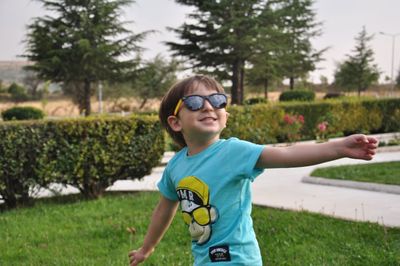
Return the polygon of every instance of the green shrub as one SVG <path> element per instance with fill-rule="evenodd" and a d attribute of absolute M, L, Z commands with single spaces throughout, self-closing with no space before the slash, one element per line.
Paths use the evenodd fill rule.
<path fill-rule="evenodd" d="M 31 189 L 37 185 L 45 187 L 47 184 L 47 178 L 41 179 L 37 174 L 37 167 L 36 160 L 40 153 L 43 147 L 43 126 L 29 122 L 12 122 L 10 123 L 4 123 L 0 124 L 0 196 L 5 202 L 6 206 L 13 208 L 20 204 L 26 204 L 31 203 Z"/>
<path fill-rule="evenodd" d="M 8 92 L 11 96 L 11 100 L 15 102 L 21 102 L 29 100 L 29 96 L 25 88 L 15 83 L 12 83 L 8 89 Z"/>
<path fill-rule="evenodd" d="M 227 128 L 222 133 L 222 137 L 226 138 L 231 137 L 237 137 L 241 139 L 261 144 L 268 143 L 276 143 L 282 123 L 284 114 L 283 110 L 277 106 L 266 104 L 257 104 L 259 105 L 247 106 L 230 106 L 228 110 L 230 114 L 227 124 Z"/>
<path fill-rule="evenodd" d="M 345 96 L 343 93 L 339 92 L 328 92 L 328 94 L 327 92 L 323 98 L 324 99 L 332 99 L 341 98 Z"/>
<path fill-rule="evenodd" d="M 315 94 L 313 91 L 305 90 L 289 90 L 291 91 L 286 91 L 282 92 L 279 98 L 279 101 L 313 101 L 315 98 Z"/>
<path fill-rule="evenodd" d="M 244 101 L 244 105 L 252 105 L 256 104 L 267 103 L 267 99 L 266 99 L 262 97 L 254 97 L 256 98 L 251 98 L 247 99 Z"/>
<path fill-rule="evenodd" d="M 2 117 L 4 121 L 15 120 L 34 120 L 43 119 L 45 115 L 43 111 L 37 108 L 33 107 L 13 107 L 11 108 L 6 110 L 2 112 Z"/>
<path fill-rule="evenodd" d="M 30 200 L 29 190 L 37 185 L 45 187 L 50 183 L 55 182 L 76 187 L 88 198 L 94 198 L 98 197 L 117 180 L 126 179 L 139 179 L 150 173 L 152 168 L 158 164 L 164 151 L 164 139 L 162 130 L 157 118 L 153 116 L 134 116 L 126 118 L 88 118 L 84 119 L 30 122 L 12 122 L 0 124 L 0 195 L 9 207 L 15 207 L 20 197 L 22 203 Z"/>
<path fill-rule="evenodd" d="M 298 116 L 301 115 L 304 117 L 304 123 L 301 128 L 300 135 L 301 139 L 314 139 L 318 136 L 323 135 L 319 131 L 318 125 L 322 123 L 327 124 L 326 131 L 322 133 L 326 137 L 334 137 L 346 135 L 354 133 L 375 133 L 396 132 L 400 131 L 400 99 L 364 99 L 328 100 L 312 102 L 287 102 L 276 104 L 260 104 L 252 106 L 230 106 L 228 111 L 230 114 L 226 128 L 221 135 L 226 138 L 233 136 L 246 140 L 262 144 L 271 143 L 275 143 L 279 141 L 288 141 L 285 138 L 285 125 L 283 120 L 285 114 Z"/>

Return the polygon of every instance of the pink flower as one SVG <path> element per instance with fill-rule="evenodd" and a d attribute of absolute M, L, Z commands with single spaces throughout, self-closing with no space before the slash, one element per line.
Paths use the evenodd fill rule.
<path fill-rule="evenodd" d="M 303 115 L 299 115 L 298 117 L 298 121 L 302 123 L 303 125 L 304 123 L 304 116 Z"/>
<path fill-rule="evenodd" d="M 324 121 L 320 123 L 317 125 L 318 130 L 322 132 L 325 132 L 327 128 L 328 124 L 328 122 Z"/>

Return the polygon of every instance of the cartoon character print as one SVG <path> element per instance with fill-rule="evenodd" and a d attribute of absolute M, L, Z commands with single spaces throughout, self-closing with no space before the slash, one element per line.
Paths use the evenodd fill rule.
<path fill-rule="evenodd" d="M 180 181 L 176 189 L 179 200 L 180 200 L 182 215 L 185 222 L 189 227 L 189 231 L 193 240 L 199 245 L 206 243 L 210 239 L 212 232 L 212 225 L 218 218 L 218 213 L 215 207 L 209 204 L 210 195 L 208 186 L 195 176 L 187 176 Z"/>

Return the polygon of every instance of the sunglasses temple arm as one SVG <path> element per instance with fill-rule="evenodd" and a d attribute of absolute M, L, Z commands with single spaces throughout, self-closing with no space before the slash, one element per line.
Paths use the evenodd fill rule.
<path fill-rule="evenodd" d="M 182 104 L 182 99 L 180 99 L 177 104 L 174 110 L 174 111 L 173 115 L 176 116 Z"/>

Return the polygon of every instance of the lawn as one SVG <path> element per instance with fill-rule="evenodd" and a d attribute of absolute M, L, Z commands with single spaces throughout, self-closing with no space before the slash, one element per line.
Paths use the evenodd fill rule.
<path fill-rule="evenodd" d="M 333 179 L 347 180 L 365 182 L 379 183 L 383 184 L 400 185 L 400 161 L 393 162 L 377 163 L 354 165 L 338 166 L 323 168 L 315 169 L 311 174 L 311 176 L 321 177 Z"/>
<path fill-rule="evenodd" d="M 0 213 L 0 265 L 128 265 L 127 253 L 131 249 L 140 246 L 147 228 L 153 208 L 157 202 L 159 195 L 154 192 L 110 194 L 98 200 L 86 201 L 75 195 L 38 200 L 35 207 L 18 209 Z M 254 206 L 253 213 L 254 224 L 264 261 L 264 265 L 400 265 L 400 228 L 389 228 L 371 223 L 351 222 L 305 212 L 295 212 Z M 186 227 L 179 215 L 177 215 L 170 229 L 153 255 L 144 265 L 191 265 L 190 241 Z M 137 229 L 134 237 L 126 231 L 127 226 Z"/>

